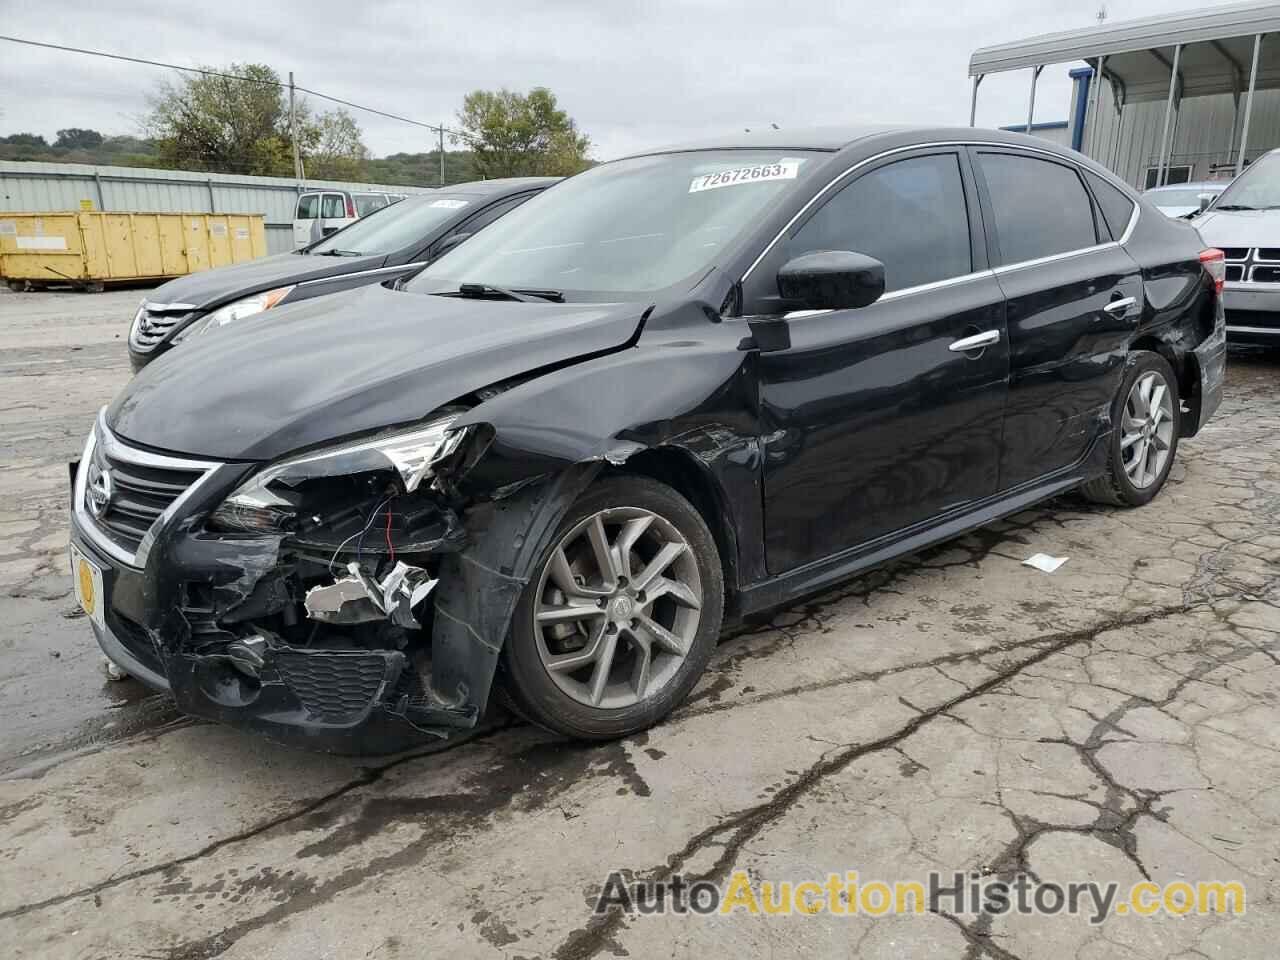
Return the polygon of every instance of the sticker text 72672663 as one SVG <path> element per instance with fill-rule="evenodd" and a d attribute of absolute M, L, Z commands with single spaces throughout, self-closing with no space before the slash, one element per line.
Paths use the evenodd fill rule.
<path fill-rule="evenodd" d="M 794 179 L 798 176 L 799 162 L 793 160 L 739 167 L 699 176 L 692 180 L 689 189 L 691 193 L 731 186 L 775 180 Z"/>

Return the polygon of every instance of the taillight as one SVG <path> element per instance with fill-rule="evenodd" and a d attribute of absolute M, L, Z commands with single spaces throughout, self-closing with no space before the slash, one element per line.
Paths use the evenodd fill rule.
<path fill-rule="evenodd" d="M 346 199 L 346 209 L 348 218 L 356 218 L 356 212 L 353 200 L 349 195 Z M 1217 252 L 1221 255 L 1220 251 Z"/>
<path fill-rule="evenodd" d="M 1199 259 L 1206 272 L 1213 280 L 1216 294 L 1221 295 L 1226 277 L 1225 253 L 1220 249 L 1210 248 L 1200 252 Z"/>

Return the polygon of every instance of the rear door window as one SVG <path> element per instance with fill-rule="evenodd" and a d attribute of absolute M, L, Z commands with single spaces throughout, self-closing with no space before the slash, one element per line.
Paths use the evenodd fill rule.
<path fill-rule="evenodd" d="M 786 245 L 786 259 L 821 250 L 842 250 L 862 253 L 880 260 L 885 265 L 885 290 L 893 291 L 964 275 L 972 271 L 971 240 L 964 189 L 957 155 L 949 153 L 905 159 L 887 164 L 861 176 L 838 193 L 799 229 Z"/>
<path fill-rule="evenodd" d="M 995 230 L 1002 264 L 1017 263 L 1091 247 L 1098 243 L 1091 200 L 1077 172 L 1067 165 L 1028 156 L 998 153 L 978 153 L 978 163 L 987 186 L 995 222 Z"/>
<path fill-rule="evenodd" d="M 346 217 L 346 205 L 344 196 L 339 194 L 324 194 L 321 213 L 322 218 L 327 219 L 341 219 Z"/>
<path fill-rule="evenodd" d="M 1135 205 L 1133 201 L 1115 186 L 1096 174 L 1086 171 L 1085 176 L 1092 190 L 1112 239 L 1118 240 L 1124 233 L 1132 216 Z M 1188 206 L 1196 206 L 1198 202 L 1198 191 L 1189 191 L 1190 197 L 1186 202 Z"/>
<path fill-rule="evenodd" d="M 304 220 L 316 219 L 318 215 L 320 196 L 319 194 L 303 194 L 298 199 L 295 219 Z"/>

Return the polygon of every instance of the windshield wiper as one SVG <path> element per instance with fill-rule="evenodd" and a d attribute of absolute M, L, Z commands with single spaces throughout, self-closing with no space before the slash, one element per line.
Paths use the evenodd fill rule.
<path fill-rule="evenodd" d="M 359 257 L 365 255 L 359 251 L 336 249 L 332 249 L 315 255 L 322 256 L 349 257 Z"/>
<path fill-rule="evenodd" d="M 1217 205 L 1212 209 L 1219 211 L 1252 211 L 1260 209 L 1252 206 L 1237 204 L 1229 204 L 1225 205 Z"/>
<path fill-rule="evenodd" d="M 508 299 L 523 302 L 535 302 L 542 300 L 557 302 L 564 302 L 564 297 L 560 291 L 545 289 L 529 289 L 513 290 L 491 284 L 469 283 L 464 283 L 459 286 L 458 295 L 467 298 L 484 298 L 495 294 Z"/>

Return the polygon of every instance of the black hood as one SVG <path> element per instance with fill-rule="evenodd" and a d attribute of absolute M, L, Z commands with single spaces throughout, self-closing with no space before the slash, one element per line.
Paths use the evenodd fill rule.
<path fill-rule="evenodd" d="M 206 309 L 265 290 L 302 281 L 352 273 L 381 267 L 386 258 L 385 254 L 357 257 L 339 257 L 286 253 L 187 275 L 165 283 L 148 294 L 147 300 L 156 303 L 183 303 Z"/>
<path fill-rule="evenodd" d="M 224 460 L 270 460 L 306 447 L 421 419 L 446 403 L 481 388 L 540 367 L 622 347 L 635 337 L 645 304 L 561 304 L 467 299 L 398 292 L 377 285 L 283 307 L 194 339 L 147 366 L 113 402 L 107 416 L 112 432 L 136 444 L 160 450 Z"/>

